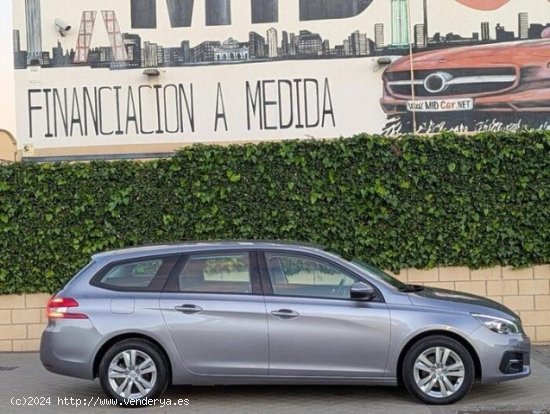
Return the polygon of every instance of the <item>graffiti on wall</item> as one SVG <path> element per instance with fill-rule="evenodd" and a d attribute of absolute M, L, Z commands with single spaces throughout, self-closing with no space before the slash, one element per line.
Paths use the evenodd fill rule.
<path fill-rule="evenodd" d="M 284 131 L 310 130 L 313 136 L 334 135 L 343 124 L 352 132 L 381 132 L 396 134 L 413 131 L 432 132 L 449 129 L 463 131 L 491 129 L 550 128 L 550 88 L 550 3 L 532 0 L 298 0 L 281 2 L 277 0 L 252 0 L 248 3 L 225 0 L 128 0 L 118 9 L 104 7 L 108 2 L 80 1 L 70 2 L 80 20 L 74 23 L 69 41 L 61 30 L 55 37 L 43 16 L 47 3 L 43 0 L 18 0 L 15 7 L 14 62 L 17 71 L 41 71 L 45 80 L 47 72 L 70 74 L 74 68 L 101 72 L 100 79 L 109 79 L 109 73 L 150 69 L 178 70 L 176 78 L 186 78 L 186 68 L 210 68 L 220 74 L 212 88 L 210 133 L 231 132 L 226 109 L 234 99 L 228 97 L 220 80 L 230 73 L 226 68 L 260 64 L 255 71 L 271 73 L 263 79 L 243 80 L 241 90 L 243 129 L 252 133 L 265 130 Z M 28 88 L 23 121 L 29 138 L 156 135 L 200 132 L 197 82 L 176 82 L 136 85 L 124 85 L 115 83 L 58 88 L 41 82 L 43 87 Z M 346 88 L 363 82 L 380 84 L 360 101 L 373 117 L 356 116 L 351 128 L 347 117 L 352 107 L 337 108 L 336 88 L 345 103 Z M 344 82 L 337 76 L 311 76 L 308 61 L 327 68 L 354 68 L 367 61 L 374 64 L 364 65 L 364 76 Z M 470 13 L 468 27 L 453 17 L 442 15 L 442 3 Z M 105 121 L 101 107 L 109 105 L 115 120 Z M 285 66 L 266 66 L 286 62 L 294 69 L 285 74 Z M 296 16 L 291 28 L 286 28 L 289 15 Z M 242 19 L 248 22 L 243 38 Z M 270 121 L 270 111 L 279 113 Z M 270 89 L 276 98 L 269 99 Z M 505 17 L 508 25 L 498 20 Z"/>

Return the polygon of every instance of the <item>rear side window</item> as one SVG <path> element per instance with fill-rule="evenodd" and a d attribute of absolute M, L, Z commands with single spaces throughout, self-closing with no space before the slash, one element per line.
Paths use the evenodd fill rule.
<path fill-rule="evenodd" d="M 170 272 L 177 261 L 177 256 L 162 257 L 138 259 L 116 263 L 109 266 L 103 270 L 92 280 L 92 284 L 101 287 L 113 290 L 136 291 L 160 291 L 162 290 Z"/>
<path fill-rule="evenodd" d="M 232 253 L 230 254 L 218 254 L 194 255 L 190 256 L 179 276 L 179 291 L 184 292 L 200 292 L 223 293 L 247 294 L 252 293 L 249 253 Z"/>

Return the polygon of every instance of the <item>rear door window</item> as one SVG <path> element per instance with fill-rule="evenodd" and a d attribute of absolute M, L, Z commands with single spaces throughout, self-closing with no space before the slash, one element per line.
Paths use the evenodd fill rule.
<path fill-rule="evenodd" d="M 253 290 L 252 285 L 250 261 L 249 254 L 244 252 L 237 253 L 209 254 L 201 254 L 191 255 L 181 272 L 178 281 L 180 292 L 230 293 L 237 294 L 251 294 Z"/>

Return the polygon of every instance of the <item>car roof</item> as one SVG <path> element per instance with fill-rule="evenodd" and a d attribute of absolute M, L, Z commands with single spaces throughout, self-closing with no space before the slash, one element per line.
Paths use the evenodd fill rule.
<path fill-rule="evenodd" d="M 99 253 L 92 255 L 92 260 L 97 261 L 105 261 L 129 259 L 139 257 L 166 255 L 194 252 L 201 252 L 244 249 L 245 250 L 291 250 L 299 252 L 316 252 L 314 253 L 326 252 L 325 246 L 301 242 L 279 241 L 238 240 L 232 241 L 227 240 L 225 241 L 202 241 L 149 245 L 119 249 Z"/>

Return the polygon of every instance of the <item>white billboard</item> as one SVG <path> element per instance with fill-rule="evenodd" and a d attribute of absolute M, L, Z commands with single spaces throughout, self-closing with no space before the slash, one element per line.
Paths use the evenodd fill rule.
<path fill-rule="evenodd" d="M 550 3 L 539 0 L 252 0 L 14 0 L 14 61 L 16 69 L 17 115 L 19 147 L 30 144 L 36 148 L 85 147 L 89 146 L 208 142 L 259 141 L 267 139 L 322 138 L 367 133 L 433 132 L 443 129 L 468 130 L 517 128 L 523 126 L 546 127 L 546 115 L 550 109 L 550 39 Z"/>

